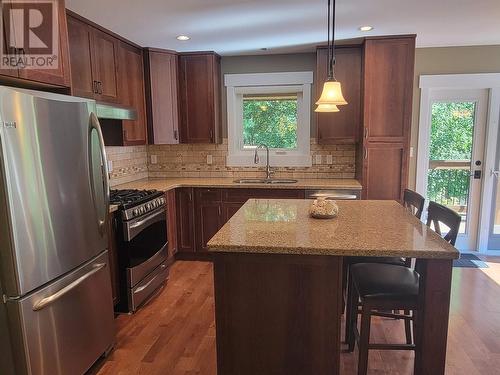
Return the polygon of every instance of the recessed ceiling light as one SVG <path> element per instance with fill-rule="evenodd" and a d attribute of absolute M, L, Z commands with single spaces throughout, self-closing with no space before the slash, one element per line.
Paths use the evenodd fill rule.
<path fill-rule="evenodd" d="M 363 26 L 359 27 L 359 30 L 365 32 L 372 31 L 373 29 L 373 27 L 371 26 Z"/>
<path fill-rule="evenodd" d="M 182 41 L 186 41 L 190 40 L 190 37 L 185 35 L 180 35 L 176 37 L 177 40 Z"/>

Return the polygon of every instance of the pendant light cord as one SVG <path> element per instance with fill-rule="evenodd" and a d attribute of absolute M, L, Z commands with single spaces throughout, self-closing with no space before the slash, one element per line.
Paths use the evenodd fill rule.
<path fill-rule="evenodd" d="M 335 25 L 336 5 L 335 0 L 333 0 L 333 8 L 331 5 L 332 0 L 328 0 L 328 61 L 328 80 L 334 80 L 335 78 L 334 74 L 335 56 L 334 46 L 335 36 Z"/>

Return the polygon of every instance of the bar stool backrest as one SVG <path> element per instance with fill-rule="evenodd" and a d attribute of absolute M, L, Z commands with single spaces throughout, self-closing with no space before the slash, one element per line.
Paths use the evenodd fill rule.
<path fill-rule="evenodd" d="M 425 202 L 425 198 L 416 192 L 409 189 L 404 189 L 403 202 L 405 208 L 406 208 L 414 215 L 418 218 L 421 219 L 424 207 Z"/>
<path fill-rule="evenodd" d="M 427 221 L 426 225 L 430 227 L 432 223 L 436 232 L 441 236 L 443 236 L 441 230 L 440 223 L 444 224 L 450 229 L 447 234 L 443 237 L 446 241 L 453 245 L 455 245 L 460 226 L 461 220 L 461 216 L 454 211 L 446 207 L 432 201 L 429 203 Z"/>

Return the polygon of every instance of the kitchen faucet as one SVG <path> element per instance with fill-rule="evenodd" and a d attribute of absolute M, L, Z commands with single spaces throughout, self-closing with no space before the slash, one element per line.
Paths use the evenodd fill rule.
<path fill-rule="evenodd" d="M 254 161 L 255 164 L 259 164 L 260 158 L 259 160 L 258 150 L 262 148 L 265 148 L 266 150 L 266 179 L 269 180 L 271 179 L 271 176 L 273 172 L 271 170 L 269 162 L 269 148 L 268 146 L 264 144 L 259 144 L 261 145 L 257 146 L 255 150 Z"/>

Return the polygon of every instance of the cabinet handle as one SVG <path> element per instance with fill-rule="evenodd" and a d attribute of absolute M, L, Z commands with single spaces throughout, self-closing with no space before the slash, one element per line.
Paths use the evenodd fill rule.
<path fill-rule="evenodd" d="M 367 159 L 368 153 L 367 154 L 367 149 L 368 148 L 364 147 L 364 159 Z"/>
<path fill-rule="evenodd" d="M 174 130 L 174 139 L 177 140 L 178 140 L 178 130 Z"/>
<path fill-rule="evenodd" d="M 368 138 L 368 128 L 365 128 L 364 131 L 364 137 L 365 139 Z"/>
<path fill-rule="evenodd" d="M 97 81 L 95 80 L 93 81 L 93 85 L 92 89 L 94 94 L 97 94 L 98 93 L 97 86 Z"/>
<path fill-rule="evenodd" d="M 218 208 L 218 212 L 219 216 L 222 216 L 221 207 L 219 204 Z"/>
<path fill-rule="evenodd" d="M 127 135 L 127 130 L 123 130 L 123 136 L 124 140 L 128 140 Z"/>
<path fill-rule="evenodd" d="M 102 82 L 98 81 L 98 86 L 97 84 L 98 90 L 98 92 L 101 96 L 103 93 L 102 86 Z"/>
<path fill-rule="evenodd" d="M 213 142 L 213 129 L 210 129 L 210 141 Z"/>

